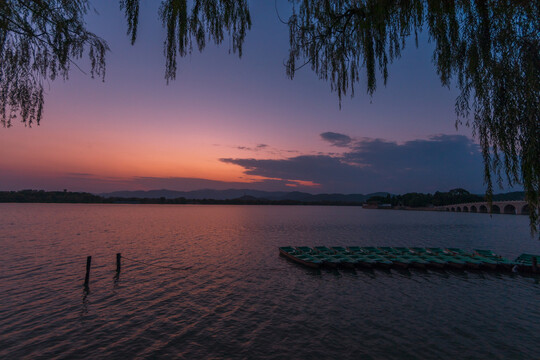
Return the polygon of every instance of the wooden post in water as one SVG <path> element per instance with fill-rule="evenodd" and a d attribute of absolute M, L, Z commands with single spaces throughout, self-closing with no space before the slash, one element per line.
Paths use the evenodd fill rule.
<path fill-rule="evenodd" d="M 117 274 L 119 274 L 121 269 L 121 253 L 117 253 L 116 256 L 116 270 Z"/>
<path fill-rule="evenodd" d="M 84 286 L 87 287 L 88 287 L 89 281 L 90 272 L 91 264 L 91 256 L 89 256 L 87 257 L 86 272 Z"/>

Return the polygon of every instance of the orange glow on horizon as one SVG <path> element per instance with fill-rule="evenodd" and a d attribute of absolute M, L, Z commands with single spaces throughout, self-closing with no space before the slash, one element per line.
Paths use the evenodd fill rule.
<path fill-rule="evenodd" d="M 142 134 L 133 130 L 113 134 L 89 127 L 83 131 L 55 126 L 37 127 L 30 129 L 19 126 L 0 133 L 1 148 L 4 156 L 0 158 L 0 168 L 7 172 L 52 178 L 66 176 L 101 182 L 127 183 L 137 178 L 194 178 L 226 182 L 249 183 L 261 182 L 269 179 L 261 176 L 246 175 L 245 170 L 240 166 L 219 161 L 221 157 L 241 156 L 247 153 L 232 146 L 214 146 L 218 139 L 209 137 L 205 140 L 199 137 L 195 139 L 189 136 L 159 136 L 150 133 Z"/>
<path fill-rule="evenodd" d="M 316 183 L 312 181 L 294 180 L 287 180 L 291 182 L 285 185 L 292 187 L 304 186 L 307 187 L 312 187 L 316 188 L 321 186 L 321 184 Z"/>
<path fill-rule="evenodd" d="M 35 173 L 83 173 L 124 178 L 137 177 L 180 177 L 201 178 L 224 181 L 252 182 L 246 178 L 242 168 L 221 162 L 219 158 L 224 156 L 223 149 L 212 146 L 213 139 L 209 139 L 207 144 L 180 136 L 165 138 L 131 131 L 121 134 L 111 134 L 97 129 L 81 132 L 49 127 L 38 127 L 31 129 L 20 126 L 0 133 L 3 155 L 0 159 L 0 167 L 5 170 L 12 169 L 21 170 L 30 169 Z"/>

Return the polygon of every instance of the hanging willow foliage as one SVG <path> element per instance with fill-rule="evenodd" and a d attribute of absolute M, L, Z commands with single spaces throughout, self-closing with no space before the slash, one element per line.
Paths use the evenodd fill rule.
<path fill-rule="evenodd" d="M 457 116 L 456 125 L 472 126 L 473 134 L 479 141 L 483 155 L 487 199 L 491 201 L 494 181 L 501 185 L 505 174 L 508 184 L 523 184 L 530 211 L 531 231 L 537 231 L 539 223 L 540 152 L 540 5 L 537 1 L 495 0 L 458 1 L 436 0 L 322 0 L 290 0 L 294 9 L 289 21 L 290 47 L 286 73 L 292 79 L 298 68 L 308 64 L 319 77 L 330 82 L 331 89 L 337 92 L 340 101 L 346 93 L 354 94 L 355 86 L 365 72 L 367 93 L 372 95 L 376 88 L 378 72 L 385 83 L 388 77 L 388 64 L 399 57 L 407 39 L 414 34 L 426 29 L 435 45 L 433 60 L 442 84 L 449 87 L 454 81 L 460 90 L 455 107 Z"/>
<path fill-rule="evenodd" d="M 92 76 L 105 77 L 105 54 L 108 49 L 107 42 L 86 30 L 83 18 L 88 8 L 88 2 L 84 0 L 52 0 L 48 1 L 40 0 L 28 1 L 20 0 L 0 1 L 0 121 L 4 127 L 10 127 L 13 119 L 19 116 L 21 121 L 29 125 L 39 122 L 43 114 L 44 96 L 44 84 L 49 80 L 54 80 L 58 77 L 67 79 L 72 65 L 76 66 L 74 60 L 81 58 L 86 50 L 90 63 L 90 72 Z"/>
<path fill-rule="evenodd" d="M 195 43 L 199 51 L 204 50 L 207 40 L 213 41 L 216 45 L 222 43 L 227 32 L 232 41 L 232 50 L 241 57 L 242 53 L 242 46 L 247 32 L 251 27 L 251 18 L 246 0 L 195 0 L 191 1 L 183 0 L 164 0 L 161 4 L 159 14 L 166 31 L 166 39 L 164 43 L 164 52 L 166 60 L 165 75 L 167 82 L 175 79 L 177 70 L 177 55 L 184 56 L 192 51 Z M 126 18 L 128 22 L 128 33 L 131 37 L 132 44 L 134 43 L 137 35 L 137 28 L 140 0 L 120 0 L 121 8 L 125 10 Z"/>
<path fill-rule="evenodd" d="M 87 30 L 84 18 L 90 6 L 90 0 L 0 0 L 0 121 L 4 127 L 10 127 L 13 120 L 17 118 L 27 125 L 38 124 L 43 116 L 44 100 L 44 85 L 60 76 L 64 80 L 68 78 L 72 66 L 78 67 L 76 61 L 81 59 L 85 53 L 88 56 L 91 76 L 105 77 L 105 56 L 109 48 L 105 41 Z M 207 40 L 220 44 L 228 33 L 232 40 L 232 50 L 241 56 L 243 44 L 247 31 L 251 26 L 251 19 L 246 0 L 162 0 L 159 13 L 166 31 L 164 50 L 166 60 L 165 77 L 167 81 L 175 79 L 177 68 L 177 55 L 184 56 L 192 51 L 194 43 L 200 51 L 205 47 Z M 127 21 L 128 32 L 132 44 L 136 41 L 140 4 L 140 0 L 120 0 L 119 5 L 124 11 Z"/>

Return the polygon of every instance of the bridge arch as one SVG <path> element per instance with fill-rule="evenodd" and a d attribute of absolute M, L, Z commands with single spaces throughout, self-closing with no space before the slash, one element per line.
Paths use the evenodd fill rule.
<path fill-rule="evenodd" d="M 503 212 L 505 214 L 516 214 L 516 207 L 511 204 L 509 204 L 504 207 Z"/>
<path fill-rule="evenodd" d="M 530 213 L 530 208 L 526 201 L 517 200 L 515 201 L 501 201 L 493 202 L 491 205 L 487 202 L 464 203 L 458 204 L 450 204 L 443 206 L 436 206 L 434 210 L 452 212 L 482 213 L 499 214 L 508 214 L 519 215 L 523 214 L 526 215 Z"/>

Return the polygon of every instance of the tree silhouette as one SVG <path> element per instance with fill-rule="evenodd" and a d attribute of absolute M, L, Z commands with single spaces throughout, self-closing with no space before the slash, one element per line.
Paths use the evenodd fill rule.
<path fill-rule="evenodd" d="M 163 0 L 160 9 L 160 17 L 167 32 L 165 44 L 166 67 L 165 72 L 165 77 L 167 81 L 175 79 L 177 68 L 177 54 L 184 56 L 192 51 L 193 45 L 197 45 L 199 51 L 203 51 L 207 40 L 212 40 L 219 45 L 224 39 L 225 32 L 228 32 L 232 40 L 232 50 L 241 57 L 242 53 L 242 47 L 247 31 L 251 26 L 251 20 L 247 0 L 195 0 L 191 2 L 192 8 L 188 9 L 188 0 Z M 136 39 L 140 0 L 120 0 L 120 4 L 125 13 L 128 24 L 128 33 L 131 37 L 132 45 Z"/>
<path fill-rule="evenodd" d="M 31 1 L 19 0 L 0 1 L 0 120 L 4 127 L 9 127 L 18 114 L 22 122 L 29 124 L 39 123 L 43 113 L 44 97 L 44 84 L 49 80 L 54 80 L 59 76 L 66 80 L 72 65 L 76 66 L 75 60 L 80 59 L 86 50 L 91 64 L 90 74 L 105 77 L 105 53 L 109 49 L 105 41 L 87 30 L 83 18 L 88 9 L 88 2 L 84 0 L 65 1 L 57 0 L 48 1 L 42 0 Z"/>
<path fill-rule="evenodd" d="M 54 80 L 59 76 L 67 80 L 72 65 L 77 66 L 75 61 L 80 59 L 86 53 L 90 61 L 90 74 L 105 78 L 105 56 L 109 48 L 106 41 L 87 30 L 84 17 L 90 7 L 90 0 L 1 0 L 0 8 L 0 120 L 4 127 L 10 127 L 17 116 L 27 125 L 38 124 L 42 118 L 44 101 L 44 83 Z M 166 61 L 165 76 L 167 82 L 175 78 L 177 69 L 177 55 L 184 56 L 192 51 L 195 44 L 200 51 L 204 49 L 207 41 L 212 41 L 218 44 L 223 41 L 226 33 L 232 37 L 232 50 L 241 56 L 244 39 L 247 31 L 252 25 L 247 0 L 162 0 L 159 14 L 166 31 L 166 39 L 164 43 Z M 119 0 L 120 8 L 124 10 L 132 45 L 136 41 L 140 0 Z"/>
<path fill-rule="evenodd" d="M 540 3 L 536 1 L 488 0 L 458 1 L 436 0 L 339 0 L 331 1 L 291 0 L 295 9 L 288 21 L 290 36 L 290 46 L 287 73 L 291 79 L 299 68 L 308 65 L 320 78 L 328 81 L 340 100 L 348 91 L 352 95 L 365 69 L 367 93 L 372 94 L 376 88 L 378 71 L 385 84 L 388 77 L 388 64 L 399 57 L 407 39 L 413 33 L 418 40 L 418 33 L 426 29 L 435 45 L 433 60 L 442 84 L 449 87 L 454 80 L 461 92 L 456 101 L 457 126 L 463 123 L 471 127 L 481 146 L 484 162 L 484 175 L 489 202 L 493 192 L 493 177 L 501 185 L 504 172 L 509 184 L 523 184 L 530 208 L 531 230 L 536 231 L 539 220 L 540 158 Z"/>

